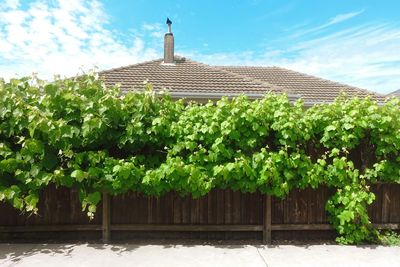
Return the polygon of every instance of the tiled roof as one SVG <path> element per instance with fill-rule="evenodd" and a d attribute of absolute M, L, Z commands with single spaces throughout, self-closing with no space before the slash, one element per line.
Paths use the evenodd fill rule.
<path fill-rule="evenodd" d="M 103 71 L 98 73 L 108 86 L 119 83 L 123 92 L 131 90 L 139 90 L 143 89 L 143 82 L 147 81 L 152 84 L 155 90 L 161 90 L 165 89 L 174 92 L 181 92 L 197 94 L 200 93 L 213 93 L 228 94 L 233 93 L 260 94 L 269 92 L 286 93 L 289 95 L 297 95 L 303 98 L 306 103 L 331 102 L 343 91 L 352 96 L 363 96 L 371 95 L 376 99 L 381 100 L 385 97 L 362 89 L 330 81 L 293 71 L 277 67 L 239 67 L 223 66 L 219 67 L 211 66 L 180 57 L 176 57 L 176 64 L 164 64 L 162 59 L 155 60 L 128 66 Z"/>
<path fill-rule="evenodd" d="M 400 89 L 398 90 L 397 90 L 388 94 L 388 96 L 394 96 L 392 95 L 396 96 L 400 96 Z"/>
<path fill-rule="evenodd" d="M 176 57 L 176 64 L 164 64 L 162 59 L 141 63 L 124 67 L 103 71 L 99 73 L 100 77 L 104 80 L 107 85 L 114 85 L 120 82 L 122 91 L 126 92 L 133 89 L 143 89 L 143 82 L 147 81 L 152 84 L 155 90 L 161 90 L 165 89 L 176 92 L 188 92 L 199 93 L 204 92 L 211 93 L 215 92 L 238 93 L 265 93 L 271 91 L 281 93 L 285 91 L 284 89 L 268 83 L 264 81 L 257 81 L 256 79 L 242 76 L 237 74 L 180 57 Z"/>
<path fill-rule="evenodd" d="M 245 76 L 250 77 L 270 83 L 284 88 L 289 92 L 300 95 L 307 102 L 332 102 L 341 92 L 345 92 L 349 96 L 354 96 L 365 97 L 369 95 L 378 100 L 383 100 L 384 96 L 367 90 L 339 83 L 324 79 L 279 67 L 267 67 L 225 66 L 221 66 L 222 69 Z"/>

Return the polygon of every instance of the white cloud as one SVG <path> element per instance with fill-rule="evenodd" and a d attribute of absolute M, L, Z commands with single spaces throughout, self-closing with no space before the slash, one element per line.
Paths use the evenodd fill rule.
<path fill-rule="evenodd" d="M 143 30 L 144 30 L 146 34 L 148 34 L 152 37 L 156 38 L 160 40 L 164 36 L 165 30 L 160 23 L 144 23 L 143 26 Z"/>
<path fill-rule="evenodd" d="M 46 1 L 37 0 L 30 3 L 24 9 L 16 0 L 8 0 L 0 9 L 0 68 L 0 77 L 9 78 L 17 75 L 22 76 L 29 75 L 33 72 L 38 72 L 40 77 L 51 79 L 55 73 L 67 76 L 76 75 L 80 70 L 87 70 L 96 66 L 102 69 L 121 66 L 152 59 L 158 56 L 156 49 L 148 46 L 138 34 L 132 37 L 130 41 L 124 42 L 112 31 L 107 28 L 108 18 L 101 4 L 96 0 L 85 1 L 81 0 L 68 0 Z"/>
<path fill-rule="evenodd" d="M 8 8 L 15 9 L 19 7 L 20 3 L 20 1 L 18 0 L 5 0 L 3 4 L 2 3 L 3 8 Z"/>

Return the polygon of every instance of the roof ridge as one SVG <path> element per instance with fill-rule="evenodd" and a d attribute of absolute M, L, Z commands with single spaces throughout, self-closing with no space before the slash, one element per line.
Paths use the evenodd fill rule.
<path fill-rule="evenodd" d="M 224 69 L 225 67 L 232 68 L 243 68 L 241 67 L 255 68 L 252 66 L 210 66 L 216 68 L 222 71 L 228 72 L 236 76 L 240 76 L 240 77 L 244 78 L 258 82 L 269 85 L 269 86 L 281 89 L 284 92 L 289 93 L 289 92 L 295 95 L 302 96 L 293 90 L 289 88 L 284 88 L 284 87 L 269 83 L 270 82 L 265 81 L 252 77 L 250 77 L 246 75 L 237 73 Z M 262 68 L 269 68 L 267 67 L 259 67 Z"/>
<path fill-rule="evenodd" d="M 211 65 L 196 61 L 187 58 L 185 59 L 189 61 L 210 69 L 217 70 L 226 74 L 228 74 L 234 77 L 237 77 L 249 82 L 255 83 L 259 85 L 264 85 L 272 89 L 277 89 L 283 93 L 288 93 L 289 90 L 280 86 L 276 85 L 251 77 L 232 72 L 233 71 L 226 70 L 222 68 L 219 66 L 211 66 Z M 292 93 L 294 92 L 289 92 Z"/>
<path fill-rule="evenodd" d="M 295 94 L 291 89 L 282 87 L 274 84 L 268 83 L 270 82 L 265 81 L 252 77 L 246 76 L 248 75 L 244 75 L 237 73 L 236 73 L 229 71 L 223 69 L 218 67 L 214 67 L 219 69 L 222 71 L 226 71 L 236 76 L 241 77 L 244 79 L 250 80 L 264 84 L 266 84 L 274 88 L 278 88 L 284 92 L 289 93 L 289 92 Z M 296 95 L 298 95 L 297 93 Z"/>

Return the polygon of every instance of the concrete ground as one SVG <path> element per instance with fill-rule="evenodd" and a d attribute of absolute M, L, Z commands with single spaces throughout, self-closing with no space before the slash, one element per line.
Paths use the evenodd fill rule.
<path fill-rule="evenodd" d="M 307 266 L 320 266 L 324 267 L 337 266 L 343 267 L 372 266 L 400 266 L 400 247 L 364 246 L 312 245 L 308 246 L 284 245 L 265 246 L 261 245 L 191 244 L 115 244 L 111 245 L 90 244 L 0 244 L 0 267 L 11 266 L 38 266 L 42 267 L 49 266 L 53 267 L 72 266 L 98 267 L 103 266 L 121 267 L 126 266 L 170 266 L 179 267 L 216 266 L 220 267 L 227 266 L 231 267 L 238 266 L 267 266 L 271 267 L 284 266 L 294 266 L 298 267 Z"/>

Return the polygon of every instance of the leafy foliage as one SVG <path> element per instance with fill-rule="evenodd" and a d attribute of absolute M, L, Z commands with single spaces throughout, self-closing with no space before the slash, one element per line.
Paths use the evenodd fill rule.
<path fill-rule="evenodd" d="M 45 83 L 27 78 L 0 83 L 0 201 L 8 201 L 17 209 L 36 213 L 39 191 L 51 184 L 79 189 L 83 209 L 92 218 L 103 191 L 116 195 L 129 191 L 136 191 L 151 195 L 160 195 L 173 190 L 185 195 L 190 194 L 195 197 L 204 195 L 214 188 L 229 188 L 246 192 L 260 192 L 282 197 L 295 188 L 316 187 L 323 185 L 335 188 L 336 192 L 326 204 L 333 226 L 338 230 L 338 241 L 346 244 L 377 240 L 378 232 L 371 226 L 366 207 L 374 201 L 374 194 L 369 191 L 369 184 L 380 181 L 389 182 L 400 182 L 400 103 L 395 98 L 381 106 L 369 99 L 339 97 L 333 104 L 317 105 L 306 110 L 301 101 L 291 104 L 285 95 L 267 94 L 263 99 L 252 101 L 243 96 L 230 100 L 224 98 L 217 102 L 204 104 L 173 101 L 167 94 L 154 92 L 148 84 L 146 90 L 122 95 L 118 87 L 108 88 L 92 74 L 75 80 L 59 80 L 52 83 Z"/>
<path fill-rule="evenodd" d="M 386 231 L 382 233 L 379 238 L 379 242 L 383 245 L 390 246 L 400 246 L 400 236 L 398 233 L 391 231 Z"/>

